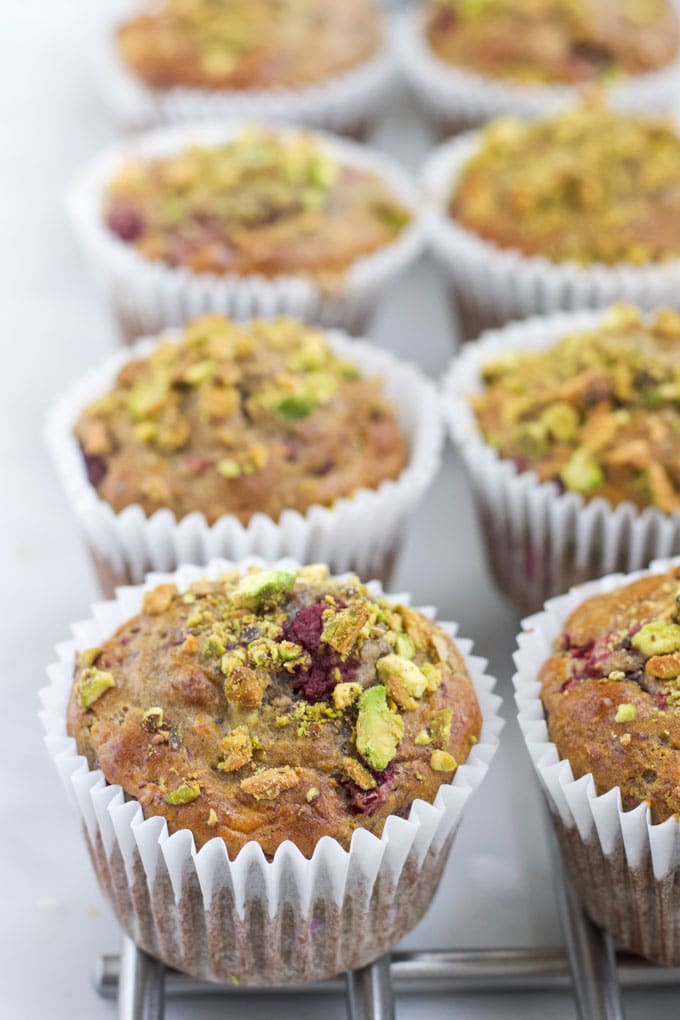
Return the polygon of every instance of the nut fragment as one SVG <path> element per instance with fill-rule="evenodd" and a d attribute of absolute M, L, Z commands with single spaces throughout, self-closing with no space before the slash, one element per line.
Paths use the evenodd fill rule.
<path fill-rule="evenodd" d="M 342 761 L 343 767 L 346 773 L 349 777 L 358 787 L 364 791 L 374 789 L 377 785 L 376 780 L 364 766 L 356 759 L 345 757 Z"/>
<path fill-rule="evenodd" d="M 247 778 L 241 781 L 240 786 L 242 791 L 258 800 L 275 800 L 281 793 L 298 785 L 299 777 L 295 771 L 289 765 L 278 768 L 270 768 Z"/>
<path fill-rule="evenodd" d="M 252 760 L 252 743 L 249 731 L 246 726 L 238 726 L 221 740 L 221 749 L 224 757 L 222 761 L 218 763 L 217 768 L 222 771 L 229 772 L 237 771 Z"/>

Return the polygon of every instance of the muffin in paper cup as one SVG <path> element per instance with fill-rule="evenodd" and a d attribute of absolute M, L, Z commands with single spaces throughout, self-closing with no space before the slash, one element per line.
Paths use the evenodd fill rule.
<path fill-rule="evenodd" d="M 573 588 L 569 593 L 547 602 L 542 612 L 524 619 L 515 657 L 516 672 L 514 680 L 519 725 L 546 799 L 568 872 L 587 913 L 623 947 L 659 963 L 672 966 L 680 965 L 680 931 L 678 925 L 678 857 L 680 849 L 680 824 L 677 814 L 670 814 L 664 821 L 655 821 L 646 799 L 623 797 L 620 785 L 598 792 L 592 773 L 574 769 L 551 740 L 541 696 L 539 674 L 571 614 L 589 598 L 612 592 L 629 583 L 678 568 L 680 560 L 676 558 L 654 561 L 648 570 L 627 574 L 614 574 Z M 624 704 L 616 710 L 603 689 L 602 712 L 611 712 L 613 730 L 628 747 L 640 737 L 648 711 Z M 612 770 L 624 768 L 621 762 L 602 757 Z"/>
<path fill-rule="evenodd" d="M 117 172 L 135 158 L 148 159 L 176 155 L 193 145 L 211 146 L 225 144 L 255 127 L 253 122 L 232 122 L 219 124 L 189 125 L 163 129 L 140 135 L 106 151 L 81 170 L 70 189 L 68 207 L 73 228 L 96 279 L 118 317 L 124 337 L 128 340 L 213 312 L 241 319 L 287 314 L 323 325 L 359 332 L 374 311 L 385 288 L 418 258 L 424 243 L 419 188 L 391 159 L 365 146 L 318 131 L 320 150 L 344 165 L 376 174 L 409 212 L 412 219 L 391 242 L 355 259 L 342 274 L 331 280 L 317 280 L 311 275 L 275 275 L 199 272 L 147 258 L 111 231 L 104 220 L 105 190 Z M 256 127 L 283 138 L 299 135 L 299 129 L 277 126 L 269 129 L 262 122 Z"/>
<path fill-rule="evenodd" d="M 642 510 L 627 500 L 613 507 L 608 499 L 596 498 L 586 502 L 580 492 L 560 490 L 555 481 L 540 482 L 533 470 L 520 470 L 512 460 L 502 458 L 494 447 L 486 442 L 468 400 L 483 389 L 482 371 L 485 364 L 497 357 L 514 352 L 548 349 L 566 335 L 595 328 L 604 320 L 605 312 L 586 311 L 534 318 L 483 334 L 478 343 L 467 345 L 452 363 L 442 383 L 442 410 L 450 438 L 461 453 L 472 487 L 486 548 L 487 560 L 497 586 L 521 611 L 530 612 L 540 607 L 547 598 L 563 593 L 573 585 L 615 570 L 630 571 L 642 568 L 654 558 L 680 552 L 680 513 L 665 513 L 652 506 Z"/>
<path fill-rule="evenodd" d="M 140 0 L 113 0 L 104 13 L 95 50 L 96 62 L 94 69 L 105 99 L 117 120 L 127 128 L 139 130 L 159 126 L 202 121 L 218 121 L 228 119 L 294 122 L 312 127 L 361 137 L 377 118 L 395 77 L 395 62 L 393 53 L 392 28 L 386 15 L 383 19 L 381 43 L 371 56 L 338 74 L 313 84 L 265 89 L 205 88 L 176 85 L 168 88 L 154 88 L 148 85 L 129 68 L 119 54 L 115 34 L 119 26 L 140 10 Z"/>
<path fill-rule="evenodd" d="M 145 587 L 120 588 L 114 601 L 95 605 L 91 619 L 74 627 L 75 639 L 59 647 L 60 661 L 49 668 L 50 683 L 41 693 L 46 743 L 77 814 L 98 879 L 122 927 L 137 944 L 170 965 L 201 978 L 261 987 L 316 980 L 365 964 L 385 952 L 418 922 L 432 900 L 465 804 L 484 777 L 497 746 L 502 723 L 497 711 L 501 700 L 492 693 L 494 681 L 484 673 L 485 662 L 471 654 L 471 643 L 458 639 L 457 646 L 472 683 L 481 715 L 481 732 L 466 761 L 457 767 L 450 782 L 444 779 L 432 804 L 415 798 L 406 817 L 388 814 L 380 836 L 357 826 L 346 849 L 334 838 L 323 836 L 307 857 L 287 838 L 268 859 L 257 841 L 248 838 L 231 860 L 223 838 L 202 839 L 199 851 L 190 828 L 178 828 L 169 836 L 167 819 L 156 814 L 144 818 L 139 801 L 127 799 L 120 785 L 108 785 L 101 770 L 89 768 L 87 759 L 77 753 L 75 740 L 67 735 L 66 718 L 77 653 L 100 643 L 141 608 Z M 207 576 L 214 579 L 231 569 L 242 571 L 255 563 L 251 560 L 236 564 L 216 560 L 206 568 L 183 566 L 173 575 L 150 575 L 145 589 L 175 581 L 180 589 Z M 277 571 L 295 569 L 293 561 L 279 561 Z M 371 583 L 371 596 L 380 597 L 383 589 Z M 455 625 L 441 624 L 447 634 L 454 635 Z M 403 607 L 406 596 L 396 597 Z"/>
<path fill-rule="evenodd" d="M 440 465 L 443 431 L 436 389 L 413 364 L 406 363 L 368 343 L 331 330 L 324 335 L 333 353 L 357 365 L 361 374 L 381 377 L 383 394 L 391 404 L 407 448 L 407 465 L 394 480 L 386 479 L 376 488 L 362 488 L 328 506 L 313 504 L 303 513 L 287 508 L 276 520 L 258 511 L 244 525 L 235 514 L 226 514 L 210 525 L 202 513 L 192 512 L 178 520 L 169 508 L 147 515 L 140 504 L 130 505 L 117 514 L 90 483 L 81 449 L 72 429 L 84 408 L 110 390 L 122 366 L 153 351 L 159 338 L 142 339 L 130 349 L 121 350 L 73 385 L 53 406 L 46 421 L 45 438 L 61 482 L 84 531 L 105 594 L 110 595 L 117 584 L 141 582 L 147 570 L 171 570 L 183 562 L 205 563 L 217 555 L 239 558 L 254 554 L 269 558 L 290 555 L 303 562 L 325 561 L 336 571 L 354 570 L 362 576 L 387 578 L 404 539 L 409 520 Z"/>
<path fill-rule="evenodd" d="M 577 85 L 520 84 L 478 73 L 468 68 L 447 63 L 433 52 L 427 40 L 425 6 L 421 4 L 400 15 L 395 28 L 395 47 L 400 66 L 410 85 L 443 133 L 450 134 L 475 127 L 500 115 L 539 117 L 551 114 L 575 101 L 581 90 Z M 680 77 L 680 57 L 671 63 L 656 70 L 630 76 L 611 84 L 606 90 L 609 102 L 623 109 L 660 111 L 672 108 Z M 674 1 L 675 10 L 680 11 L 680 4 Z"/>
<path fill-rule="evenodd" d="M 677 308 L 680 289 L 680 259 L 640 265 L 594 263 L 586 267 L 572 261 L 557 262 L 538 255 L 529 256 L 517 249 L 501 247 L 468 229 L 448 215 L 447 205 L 466 165 L 482 146 L 482 132 L 468 132 L 436 148 L 425 161 L 423 176 L 426 204 L 424 220 L 430 248 L 440 266 L 449 289 L 452 307 L 459 319 L 464 339 L 474 339 L 482 330 L 534 315 L 589 308 L 597 308 L 620 300 L 645 309 L 666 305 Z"/>

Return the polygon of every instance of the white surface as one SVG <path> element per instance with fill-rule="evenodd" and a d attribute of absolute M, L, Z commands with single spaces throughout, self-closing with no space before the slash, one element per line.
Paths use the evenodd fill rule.
<path fill-rule="evenodd" d="M 67 636 L 69 622 L 85 615 L 97 592 L 73 519 L 60 492 L 39 437 L 46 402 L 72 378 L 114 349 L 112 324 L 93 291 L 66 226 L 61 197 L 74 168 L 114 135 L 99 103 L 87 63 L 88 3 L 84 0 L 0 0 L 0 123 L 4 131 L 0 176 L 0 333 L 3 351 L 0 396 L 4 427 L 0 433 L 4 483 L 0 528 L 2 576 L 0 607 L 4 638 L 0 644 L 2 809 L 0 932 L 0 1017 L 10 1020 L 103 1020 L 116 1016 L 116 1005 L 97 998 L 88 979 L 97 953 L 117 948 L 118 934 L 110 910 L 98 892 L 80 835 L 41 741 L 36 696 L 55 643 Z M 420 946 L 549 945 L 560 941 L 537 792 L 515 723 L 511 720 L 490 776 L 462 825 L 440 893 L 428 916 L 407 943 Z M 517 618 L 491 590 L 460 467 L 449 453 L 444 471 L 413 526 L 394 584 L 412 590 L 416 602 L 434 602 L 490 657 L 510 719 L 513 715 L 509 677 Z M 451 353 L 453 331 L 432 267 L 424 263 L 393 291 L 376 325 L 375 337 L 390 349 L 418 358 L 429 373 L 440 373 Z M 519 1020 L 572 1020 L 576 1011 L 568 995 L 513 995 L 403 1000 L 398 1005 L 399 1020 Z M 429 139 L 411 104 L 397 96 L 377 139 L 416 166 Z M 230 1014 L 264 1020 L 272 1014 L 271 1001 L 252 999 L 229 1006 L 222 1000 L 188 1000 L 168 1004 L 167 1020 L 213 1020 Z M 627 995 L 628 1020 L 676 1018 L 679 992 Z M 345 1017 L 342 1001 L 303 999 L 276 1002 L 277 1020 Z"/>

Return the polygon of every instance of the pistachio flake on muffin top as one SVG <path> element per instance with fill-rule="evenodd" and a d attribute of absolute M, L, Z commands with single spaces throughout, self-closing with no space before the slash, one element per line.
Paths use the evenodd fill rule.
<path fill-rule="evenodd" d="M 376 488 L 386 479 L 396 479 L 407 463 L 407 449 L 392 407 L 383 396 L 379 377 L 363 377 L 355 363 L 335 355 L 322 332 L 292 319 L 256 320 L 242 324 L 212 315 L 187 324 L 178 340 L 161 342 L 148 356 L 130 360 L 122 366 L 111 389 L 84 409 L 73 430 L 82 450 L 89 481 L 117 513 L 132 504 L 140 504 L 148 515 L 161 508 L 170 508 L 178 519 L 193 511 L 201 511 L 210 525 L 225 514 L 234 514 L 246 525 L 256 511 L 277 519 L 284 510 L 306 511 L 312 504 L 330 505 L 364 487 Z"/>
<path fill-rule="evenodd" d="M 587 266 L 594 263 L 646 265 L 680 258 L 680 139 L 669 117 L 626 114 L 610 109 L 596 101 L 570 108 L 554 117 L 533 121 L 499 118 L 481 132 L 480 147 L 463 169 L 449 201 L 449 215 L 471 231 L 503 248 L 516 249 L 527 255 L 539 255 L 556 262 L 572 261 Z"/>
<path fill-rule="evenodd" d="M 668 514 L 680 510 L 680 313 L 664 308 L 644 318 L 638 310 L 622 305 L 611 308 L 596 327 L 567 335 L 543 350 L 511 350 L 486 362 L 482 368 L 483 390 L 470 399 L 483 438 L 522 471 L 531 469 L 542 482 L 554 481 L 563 489 L 581 493 L 588 501 L 601 496 L 615 505 L 628 500 L 639 508 L 654 507 Z"/>
<path fill-rule="evenodd" d="M 680 567 L 675 567 L 666 573 L 647 576 L 608 592 L 587 599 L 572 612 L 554 646 L 554 652 L 541 668 L 541 697 L 546 712 L 550 739 L 556 744 L 560 757 L 570 761 L 575 778 L 592 772 L 598 794 L 619 786 L 625 810 L 648 802 L 654 823 L 680 814 Z"/>
<path fill-rule="evenodd" d="M 670 63 L 678 54 L 680 37 L 678 19 L 670 0 L 429 0 L 427 7 L 427 34 L 431 48 L 441 60 L 493 77 L 524 85 L 576 84 L 606 80 L 653 71 Z"/>
<path fill-rule="evenodd" d="M 396 240 L 411 219 L 411 213 L 376 172 L 344 162 L 320 136 L 308 131 L 252 127 L 242 129 L 231 142 L 191 145 L 171 155 L 132 158 L 119 169 L 107 186 L 102 215 L 109 229 L 144 258 L 197 273 L 279 276 L 301 274 L 332 287 L 354 261 Z"/>
<path fill-rule="evenodd" d="M 146 592 L 140 614 L 121 626 L 109 640 L 77 655 L 67 728 L 90 764 L 140 802 L 145 816 L 164 815 L 171 829 L 191 828 L 199 847 L 214 835 L 223 839 L 231 857 L 249 840 L 257 840 L 268 856 L 287 838 L 309 857 L 321 836 L 330 835 L 347 848 L 354 830 L 361 826 L 379 835 L 389 814 L 407 815 L 415 798 L 433 801 L 440 784 L 448 782 L 480 736 L 482 715 L 462 657 L 446 631 L 414 609 L 371 594 L 355 577 L 333 578 L 321 564 L 295 569 L 277 568 L 230 572 L 213 581 L 199 580 L 183 592 L 167 582 Z"/>
<path fill-rule="evenodd" d="M 310 85 L 341 74 L 372 57 L 380 42 L 380 13 L 378 5 L 368 0 L 345 0 L 341 3 L 329 3 L 325 0 L 163 0 L 146 6 L 117 30 L 117 41 L 120 55 L 129 68 L 150 87 L 164 89 L 176 86 L 207 89 L 265 90 Z"/>

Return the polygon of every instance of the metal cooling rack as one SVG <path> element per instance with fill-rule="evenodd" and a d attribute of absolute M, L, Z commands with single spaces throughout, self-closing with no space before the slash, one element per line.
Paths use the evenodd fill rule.
<path fill-rule="evenodd" d="M 363 968 L 321 983 L 256 990 L 256 994 L 286 996 L 310 993 L 346 996 L 348 1020 L 395 1020 L 395 994 L 496 993 L 506 991 L 550 991 L 571 989 L 580 1020 L 624 1020 L 620 989 L 680 987 L 680 969 L 657 966 L 629 953 L 616 953 L 611 938 L 592 923 L 583 911 L 562 866 L 561 857 L 553 835 L 552 846 L 555 863 L 555 887 L 566 949 L 480 949 L 413 951 L 396 951 Z M 185 996 L 219 996 L 236 1001 L 254 993 L 249 989 L 203 982 L 166 968 L 125 937 L 121 954 L 100 956 L 94 976 L 96 989 L 102 997 L 118 999 L 118 1020 L 163 1020 L 166 998 Z"/>

